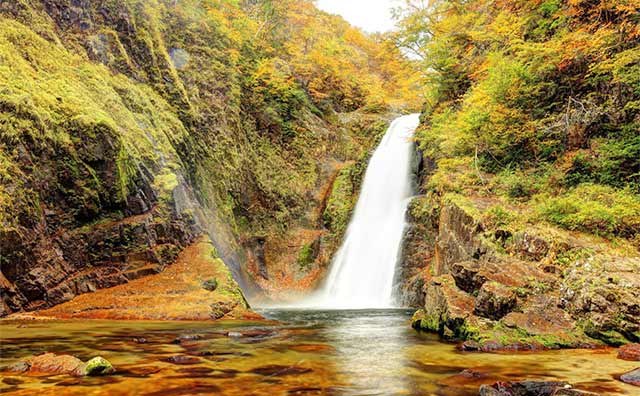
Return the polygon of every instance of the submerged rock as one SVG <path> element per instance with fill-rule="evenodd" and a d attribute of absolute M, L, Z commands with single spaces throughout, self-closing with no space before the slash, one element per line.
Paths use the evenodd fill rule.
<path fill-rule="evenodd" d="M 202 335 L 195 334 L 191 334 L 189 335 L 181 335 L 175 338 L 172 342 L 174 344 L 181 344 L 185 342 L 195 341 L 203 339 Z"/>
<path fill-rule="evenodd" d="M 480 396 L 598 396 L 598 394 L 577 389 L 573 389 L 571 385 L 565 382 L 555 381 L 521 381 L 519 382 L 498 382 L 492 385 L 482 385 L 479 392 Z"/>
<path fill-rule="evenodd" d="M 299 375 L 308 373 L 312 371 L 312 369 L 303 367 L 295 366 L 271 365 L 251 369 L 249 372 L 255 374 L 266 376 L 280 376 Z"/>
<path fill-rule="evenodd" d="M 46 353 L 26 359 L 8 367 L 8 371 L 19 372 L 33 374 L 67 374 L 81 376 L 90 375 L 88 376 L 106 375 L 114 373 L 115 369 L 109 361 L 99 356 L 95 357 L 84 363 L 79 359 L 70 355 L 58 355 L 54 353 Z"/>
<path fill-rule="evenodd" d="M 640 368 L 637 368 L 633 370 L 623 374 L 620 376 L 620 380 L 625 383 L 637 386 L 640 386 Z"/>
<path fill-rule="evenodd" d="M 181 355 L 177 355 L 161 359 L 159 360 L 169 363 L 179 365 L 192 365 L 200 363 L 202 361 L 199 359 L 194 357 Z"/>
<path fill-rule="evenodd" d="M 623 346 L 619 348 L 618 353 L 618 358 L 623 360 L 634 361 L 640 361 L 640 344 L 629 344 Z"/>

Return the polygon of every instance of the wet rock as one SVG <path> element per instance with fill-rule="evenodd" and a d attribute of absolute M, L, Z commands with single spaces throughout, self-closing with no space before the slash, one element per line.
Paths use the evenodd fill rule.
<path fill-rule="evenodd" d="M 462 378 L 469 379 L 473 379 L 486 378 L 488 375 L 485 373 L 471 369 L 464 369 L 458 376 Z"/>
<path fill-rule="evenodd" d="M 545 381 L 522 381 L 520 382 L 498 382 L 492 385 L 482 385 L 480 388 L 480 396 L 569 396 L 598 396 L 597 394 L 590 392 L 573 389 L 567 382 Z"/>
<path fill-rule="evenodd" d="M 500 322 L 505 328 L 514 330 L 516 335 L 526 334 L 531 337 L 530 343 L 537 343 L 541 348 L 550 349 L 588 345 L 595 345 L 594 340 L 588 339 L 576 325 L 572 317 L 565 311 L 557 307 L 559 301 L 551 294 L 532 296 L 520 307 L 521 312 L 512 312 L 503 317 Z"/>
<path fill-rule="evenodd" d="M 637 368 L 633 370 L 628 372 L 621 375 L 619 379 L 623 382 L 629 384 L 637 386 L 640 386 L 640 368 Z"/>
<path fill-rule="evenodd" d="M 70 355 L 57 355 L 53 353 L 44 353 L 44 354 L 32 357 L 24 361 L 13 366 L 12 368 L 19 372 L 27 372 L 30 374 L 62 374 L 83 375 L 83 362 L 79 359 Z"/>
<path fill-rule="evenodd" d="M 324 395 L 329 393 L 325 392 L 323 388 L 309 387 L 297 387 L 287 390 L 287 394 L 292 395 L 306 395 L 304 396 L 311 395 Z"/>
<path fill-rule="evenodd" d="M 83 368 L 83 374 L 90 376 L 100 376 L 112 374 L 115 370 L 111 363 L 107 360 L 100 356 L 97 356 L 87 361 Z"/>
<path fill-rule="evenodd" d="M 474 313 L 480 316 L 496 320 L 498 320 L 511 311 L 516 306 L 517 300 L 516 295 L 512 289 L 496 282 L 487 282 L 482 285 L 475 302 Z"/>
<path fill-rule="evenodd" d="M 28 371 L 30 367 L 30 366 L 27 362 L 23 361 L 19 361 L 19 362 L 14 363 L 6 367 L 6 371 L 18 373 L 23 373 Z"/>
<path fill-rule="evenodd" d="M 458 373 L 461 371 L 461 367 L 457 366 L 453 366 L 436 364 L 424 363 L 420 361 L 414 360 L 409 363 L 410 366 L 419 370 L 425 373 L 432 374 L 449 374 Z"/>
<path fill-rule="evenodd" d="M 153 374 L 155 374 L 163 370 L 162 368 L 154 366 L 145 366 L 141 367 L 131 367 L 118 370 L 118 374 L 121 376 L 135 378 L 146 378 Z"/>
<path fill-rule="evenodd" d="M 478 386 L 486 382 L 489 375 L 486 373 L 472 369 L 466 369 L 456 374 L 448 377 L 439 381 L 438 380 L 438 385 L 446 389 L 451 391 L 450 395 L 457 395 L 469 393 L 470 388 L 474 385 Z M 477 390 L 472 395 L 477 396 Z M 454 392 L 459 390 L 459 393 Z"/>
<path fill-rule="evenodd" d="M 177 372 L 181 374 L 179 378 L 192 378 L 209 377 L 211 373 L 214 369 L 206 367 L 188 367 L 177 370 Z"/>
<path fill-rule="evenodd" d="M 299 375 L 309 373 L 313 369 L 295 366 L 269 365 L 255 368 L 249 371 L 251 373 L 266 376 L 278 376 Z"/>
<path fill-rule="evenodd" d="M 219 394 L 222 390 L 219 386 L 212 384 L 195 382 L 187 385 L 171 386 L 161 390 L 155 391 L 149 393 L 145 393 L 145 396 L 178 396 L 201 395 L 212 395 Z"/>
<path fill-rule="evenodd" d="M 416 312 L 412 321 L 412 325 L 415 329 L 425 331 L 437 333 L 446 338 L 463 340 L 472 337 L 479 323 L 476 316 L 472 315 L 474 304 L 474 298 L 457 288 L 451 275 L 443 275 L 432 280 L 425 291 L 425 308 Z"/>
<path fill-rule="evenodd" d="M 192 365 L 197 364 L 201 362 L 200 359 L 191 356 L 177 355 L 176 356 L 172 356 L 167 358 L 160 359 L 161 361 L 173 364 L 180 365 Z"/>
<path fill-rule="evenodd" d="M 289 350 L 293 350 L 298 352 L 321 353 L 333 352 L 335 350 L 332 346 L 324 344 L 300 344 L 298 345 L 294 345 L 287 348 Z"/>
<path fill-rule="evenodd" d="M 45 353 L 25 360 L 8 367 L 8 371 L 35 374 L 67 374 L 79 376 L 93 376 L 113 374 L 116 371 L 109 361 L 99 356 L 95 357 L 84 363 L 79 359 L 70 355 L 59 355 L 52 353 Z"/>
<path fill-rule="evenodd" d="M 629 344 L 623 346 L 619 348 L 617 357 L 622 360 L 635 361 L 640 361 L 640 344 Z"/>
<path fill-rule="evenodd" d="M 191 341 L 195 341 L 203 339 L 203 336 L 195 334 L 191 335 L 181 335 L 175 338 L 172 342 L 174 344 L 180 344 L 182 343 Z"/>
<path fill-rule="evenodd" d="M 9 385 L 19 385 L 25 382 L 17 378 L 8 377 L 3 379 L 2 378 L 2 383 Z"/>

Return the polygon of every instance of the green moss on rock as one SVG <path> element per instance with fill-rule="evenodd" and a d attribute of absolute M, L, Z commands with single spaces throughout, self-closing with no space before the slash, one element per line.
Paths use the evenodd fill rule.
<path fill-rule="evenodd" d="M 115 373 L 115 369 L 109 361 L 100 356 L 97 356 L 87 361 L 81 369 L 84 375 L 91 376 L 100 376 L 107 375 Z"/>

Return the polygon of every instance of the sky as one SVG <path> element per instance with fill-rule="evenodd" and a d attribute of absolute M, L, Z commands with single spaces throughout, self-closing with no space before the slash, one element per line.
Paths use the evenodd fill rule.
<path fill-rule="evenodd" d="M 397 0 L 317 0 L 316 4 L 321 9 L 327 12 L 340 15 L 351 24 L 359 27 L 368 32 L 383 32 L 391 30 L 394 25 L 391 12 L 391 8 L 398 5 Z"/>

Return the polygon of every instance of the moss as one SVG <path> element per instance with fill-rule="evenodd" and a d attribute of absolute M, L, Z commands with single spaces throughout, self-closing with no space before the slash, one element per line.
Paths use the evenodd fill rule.
<path fill-rule="evenodd" d="M 111 363 L 107 360 L 99 356 L 98 356 L 91 359 L 84 364 L 83 370 L 83 374 L 89 376 L 100 376 L 112 374 L 116 371 L 115 370 Z"/>
<path fill-rule="evenodd" d="M 313 242 L 312 243 L 308 243 L 303 246 L 298 255 L 297 264 L 303 269 L 308 268 L 312 264 L 315 259 L 316 253 L 316 249 Z"/>
<path fill-rule="evenodd" d="M 211 279 L 209 279 L 202 282 L 202 287 L 207 290 L 210 291 L 214 291 L 216 290 L 218 286 L 218 282 L 217 279 L 213 278 Z"/>
<path fill-rule="evenodd" d="M 413 314 L 412 321 L 412 327 L 417 330 L 441 334 L 442 332 L 444 323 L 439 316 L 427 314 L 424 310 L 420 309 Z"/>
<path fill-rule="evenodd" d="M 599 326 L 589 319 L 585 319 L 579 322 L 579 327 L 583 330 L 585 334 L 592 338 L 602 341 L 608 345 L 617 347 L 629 343 L 629 340 L 620 332 L 616 329 L 609 326 Z"/>
<path fill-rule="evenodd" d="M 357 164 L 353 163 L 340 170 L 335 180 L 325 209 L 323 215 L 323 220 L 326 227 L 340 240 L 346 229 L 357 199 L 357 194 L 361 177 L 361 173 L 358 168 Z"/>

